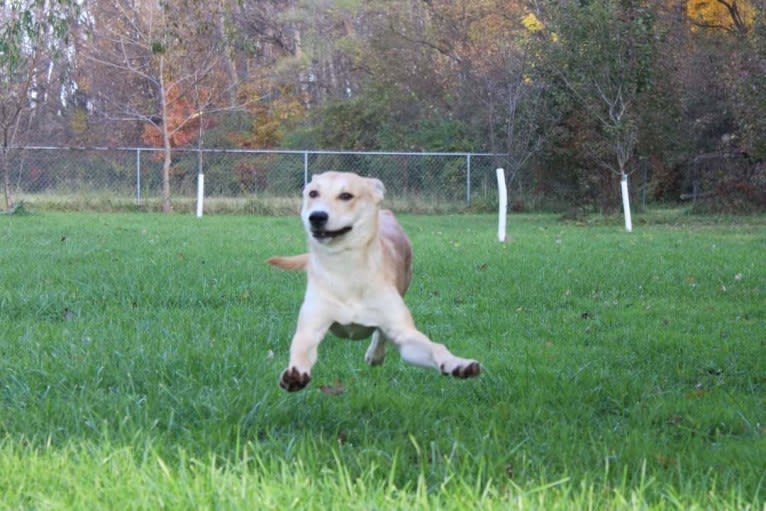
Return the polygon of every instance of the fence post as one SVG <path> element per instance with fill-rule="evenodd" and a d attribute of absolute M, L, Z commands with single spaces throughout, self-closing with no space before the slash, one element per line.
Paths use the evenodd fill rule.
<path fill-rule="evenodd" d="M 466 158 L 466 167 L 467 171 L 466 176 L 466 202 L 470 205 L 471 191 L 471 155 L 467 153 Z"/>
<path fill-rule="evenodd" d="M 308 151 L 304 151 L 304 188 L 308 183 Z"/>
<path fill-rule="evenodd" d="M 141 152 L 140 148 L 136 148 L 136 204 L 140 204 L 141 200 Z"/>
<path fill-rule="evenodd" d="M 623 173 L 621 177 L 621 192 L 623 203 L 624 214 L 625 220 L 625 228 L 627 232 L 632 232 L 632 222 L 630 204 L 628 188 L 628 174 Z"/>
<path fill-rule="evenodd" d="M 203 215 L 204 195 L 204 178 L 205 178 L 203 170 L 203 155 L 201 145 L 201 138 L 200 140 L 200 144 L 197 149 L 198 163 L 197 188 L 197 194 L 196 217 L 200 219 Z"/>
<path fill-rule="evenodd" d="M 506 240 L 507 204 L 507 189 L 504 170 L 503 168 L 497 168 L 496 170 L 498 190 L 499 211 L 498 212 L 498 240 L 503 244 Z"/>

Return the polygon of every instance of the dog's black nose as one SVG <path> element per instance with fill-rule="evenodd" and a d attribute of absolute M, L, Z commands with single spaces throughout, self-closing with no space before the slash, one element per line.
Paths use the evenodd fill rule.
<path fill-rule="evenodd" d="M 327 222 L 329 217 L 327 213 L 323 211 L 315 211 L 310 214 L 308 218 L 310 223 L 314 227 L 320 227 L 324 226 Z"/>

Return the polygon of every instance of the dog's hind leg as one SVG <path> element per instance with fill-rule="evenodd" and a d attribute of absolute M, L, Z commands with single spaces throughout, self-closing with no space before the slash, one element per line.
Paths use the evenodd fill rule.
<path fill-rule="evenodd" d="M 371 342 L 365 354 L 365 360 L 369 365 L 374 366 L 380 365 L 383 363 L 385 356 L 385 350 L 386 338 L 378 328 L 372 334 Z"/>

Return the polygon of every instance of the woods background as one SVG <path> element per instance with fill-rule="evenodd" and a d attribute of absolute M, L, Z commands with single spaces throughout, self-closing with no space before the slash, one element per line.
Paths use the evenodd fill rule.
<path fill-rule="evenodd" d="M 20 147 L 33 145 L 92 146 L 149 146 L 162 148 L 165 192 L 169 198 L 169 177 L 184 170 L 174 165 L 173 148 L 188 147 L 476 152 L 505 154 L 509 175 L 523 174 L 528 188 L 513 195 L 515 209 L 556 208 L 614 211 L 619 207 L 619 181 L 627 175 L 633 191 L 652 201 L 675 202 L 693 196 L 697 207 L 722 213 L 766 210 L 766 11 L 765 0 L 465 0 L 255 0 L 3 0 L 0 6 L 0 130 L 6 209 L 14 205 L 10 169 Z"/>

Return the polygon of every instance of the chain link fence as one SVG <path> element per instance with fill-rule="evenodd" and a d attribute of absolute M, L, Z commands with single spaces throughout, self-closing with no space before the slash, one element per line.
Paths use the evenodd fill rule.
<path fill-rule="evenodd" d="M 198 172 L 204 174 L 205 198 L 232 198 L 265 199 L 298 197 L 305 183 L 313 174 L 329 170 L 352 171 L 381 179 L 385 183 L 388 201 L 403 203 L 451 203 L 460 208 L 472 202 L 494 202 L 497 192 L 495 168 L 505 166 L 505 155 L 466 153 L 422 153 L 201 149 L 174 149 L 171 171 L 171 198 L 179 199 L 196 197 Z M 8 154 L 11 187 L 16 197 L 32 200 L 36 197 L 93 196 L 129 199 L 139 204 L 160 198 L 162 185 L 162 151 L 154 148 L 90 148 L 27 147 L 11 150 Z"/>

